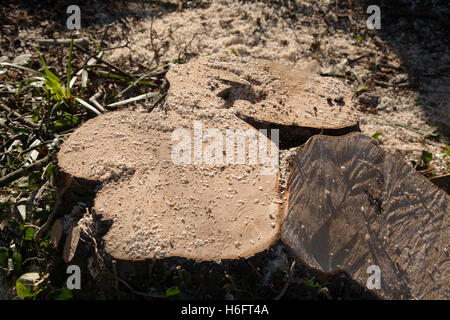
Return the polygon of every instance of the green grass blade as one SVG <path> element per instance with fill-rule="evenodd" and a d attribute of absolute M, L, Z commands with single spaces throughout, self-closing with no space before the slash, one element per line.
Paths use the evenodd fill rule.
<path fill-rule="evenodd" d="M 40 58 L 43 64 L 44 68 L 44 81 L 47 87 L 55 97 L 59 100 L 64 100 L 67 98 L 66 93 L 61 84 L 61 80 L 49 70 L 42 55 L 40 55 Z"/>

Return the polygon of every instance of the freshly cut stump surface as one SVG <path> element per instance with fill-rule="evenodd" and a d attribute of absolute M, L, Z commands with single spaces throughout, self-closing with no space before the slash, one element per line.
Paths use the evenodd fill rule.
<path fill-rule="evenodd" d="M 381 288 L 374 290 L 386 298 L 405 299 L 450 299 L 450 262 L 448 249 L 450 233 L 450 198 L 446 193 L 435 186 L 406 164 L 386 152 L 372 139 L 361 134 L 353 134 L 342 137 L 313 136 L 294 158 L 295 168 L 289 184 L 289 203 L 281 233 L 282 239 L 295 253 L 298 257 L 311 267 L 327 273 L 344 269 L 360 283 L 365 286 L 373 271 L 366 271 L 370 265 L 379 266 L 381 273 Z"/>
<path fill-rule="evenodd" d="M 272 142 L 252 127 L 232 114 L 215 110 L 197 115 L 185 114 L 181 115 L 173 111 L 145 113 L 126 111 L 107 113 L 90 120 L 76 130 L 62 146 L 58 157 L 59 165 L 63 171 L 74 177 L 100 182 L 101 186 L 95 198 L 94 210 L 105 220 L 113 220 L 112 226 L 103 238 L 105 250 L 114 258 L 126 260 L 137 260 L 177 256 L 202 260 L 217 260 L 247 257 L 264 250 L 273 243 L 279 229 L 278 168 L 271 174 L 265 174 L 259 160 L 255 163 L 250 162 L 249 139 L 245 143 L 245 164 L 233 164 L 223 163 L 207 164 L 205 156 L 225 154 L 226 130 L 242 130 L 257 138 L 260 144 L 262 140 L 278 156 L 278 150 Z M 178 150 L 186 133 L 191 150 L 190 161 L 179 163 L 182 152 L 173 157 L 172 150 Z M 223 149 L 213 147 L 219 139 L 207 135 L 207 129 L 216 129 L 223 137 Z M 199 150 L 203 150 L 203 159 L 196 164 L 195 149 L 197 143 L 203 144 Z M 200 139 L 194 138 L 194 131 L 198 126 L 200 120 L 203 135 Z M 178 134 L 171 135 L 177 129 Z"/>
<path fill-rule="evenodd" d="M 189 63 L 175 66 L 168 71 L 167 78 L 171 86 L 168 103 L 177 109 L 230 109 L 238 116 L 250 122 L 287 126 L 322 129 L 329 129 L 358 128 L 358 118 L 351 102 L 352 93 L 341 81 L 331 78 L 323 77 L 305 70 L 296 68 L 266 60 L 260 60 L 249 57 L 240 57 L 230 54 L 224 54 L 214 55 L 198 58 Z"/>

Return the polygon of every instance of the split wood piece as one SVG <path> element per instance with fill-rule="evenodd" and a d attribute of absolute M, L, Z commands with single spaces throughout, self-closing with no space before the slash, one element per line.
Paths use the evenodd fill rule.
<path fill-rule="evenodd" d="M 364 287 L 367 282 L 377 268 L 367 270 L 373 265 L 380 267 L 381 287 L 373 290 L 383 297 L 391 299 L 449 299 L 450 271 L 448 264 L 450 260 L 448 248 L 450 237 L 450 198 L 445 192 L 439 189 L 410 167 L 385 151 L 371 138 L 358 133 L 340 137 L 313 136 L 294 158 L 295 166 L 288 190 L 289 202 L 281 233 L 282 240 L 309 266 L 326 273 L 344 270 Z"/>
<path fill-rule="evenodd" d="M 230 54 L 220 54 L 198 58 L 186 64 L 173 66 L 166 75 L 170 85 L 168 100 L 168 107 L 175 109 L 224 108 L 232 110 L 240 117 L 252 124 L 269 124 L 273 126 L 297 127 L 330 130 L 339 130 L 347 133 L 358 129 L 358 118 L 355 111 L 351 106 L 351 100 L 352 92 L 341 82 L 335 78 L 322 77 L 308 71 L 269 61 L 237 56 Z"/>
<path fill-rule="evenodd" d="M 175 256 L 203 260 L 231 259 L 250 256 L 267 248 L 275 241 L 279 229 L 278 168 L 271 174 L 263 175 L 265 166 L 260 164 L 259 153 L 257 163 L 250 164 L 249 140 L 245 141 L 245 164 L 226 164 L 206 164 L 206 154 L 222 155 L 226 153 L 226 130 L 242 130 L 257 138 L 258 145 L 265 143 L 278 160 L 278 149 L 271 141 L 240 119 L 226 111 L 216 110 L 210 113 L 204 112 L 199 115 L 180 115 L 172 111 L 145 113 L 125 111 L 107 113 L 90 120 L 76 130 L 62 146 L 58 158 L 60 168 L 69 175 L 86 180 L 101 182 L 102 187 L 95 197 L 94 211 L 101 215 L 103 221 L 112 221 L 112 225 L 103 239 L 106 252 L 116 259 L 129 260 L 141 260 L 149 258 L 162 258 Z M 191 154 L 185 163 L 179 163 L 181 141 L 191 148 Z M 206 135 L 208 129 L 215 129 L 224 137 L 223 148 L 213 146 L 220 138 Z M 203 155 L 198 164 L 193 163 L 199 143 L 203 145 Z M 202 137 L 193 134 L 195 129 L 202 133 Z M 200 123 L 203 130 L 197 129 Z"/>
<path fill-rule="evenodd" d="M 63 228 L 61 220 L 62 219 L 57 219 L 54 223 L 51 232 L 50 240 L 49 241 L 53 248 L 58 248 L 59 243 L 63 234 Z"/>
<path fill-rule="evenodd" d="M 80 238 L 80 228 L 77 226 L 71 228 L 67 237 L 65 243 L 63 254 L 63 258 L 66 263 L 69 263 L 74 257 L 77 250 L 78 245 Z"/>

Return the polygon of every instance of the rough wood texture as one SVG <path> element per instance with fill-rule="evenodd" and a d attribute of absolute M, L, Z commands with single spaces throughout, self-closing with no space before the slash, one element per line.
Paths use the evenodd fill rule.
<path fill-rule="evenodd" d="M 61 239 L 63 233 L 63 229 L 61 221 L 61 219 L 57 219 L 54 223 L 51 232 L 51 236 L 49 241 L 50 243 L 54 248 L 58 248 L 59 243 Z"/>
<path fill-rule="evenodd" d="M 193 135 L 194 121 L 201 120 L 203 127 L 203 153 L 215 141 L 204 136 L 208 128 L 217 128 L 225 138 L 225 128 L 258 131 L 228 112 L 215 112 L 183 116 L 173 111 L 165 113 L 154 112 L 150 114 L 127 111 L 107 113 L 90 120 L 76 130 L 62 146 L 58 157 L 59 165 L 64 172 L 76 178 L 102 182 L 95 200 L 94 210 L 105 220 L 112 220 L 112 226 L 103 238 L 106 252 L 117 259 L 136 260 L 177 256 L 203 260 L 231 259 L 250 256 L 269 247 L 276 238 L 279 227 L 278 174 L 261 175 L 260 169 L 264 166 L 257 164 L 249 164 L 248 140 L 245 148 L 247 161 L 243 164 L 210 165 L 202 161 L 198 164 L 175 164 L 170 153 L 178 142 L 172 140 L 172 132 L 176 129 L 185 129 Z M 278 149 L 264 135 L 258 139 L 264 139 L 277 155 Z M 190 158 L 194 161 L 194 149 Z M 219 153 L 224 153 L 225 147 Z"/>
<path fill-rule="evenodd" d="M 381 289 L 376 291 L 386 298 L 405 299 L 449 299 L 450 270 L 449 266 L 450 208 L 449 196 L 411 168 L 377 146 L 375 140 L 360 134 L 353 134 L 343 137 L 313 136 L 295 157 L 295 169 L 290 181 L 289 192 L 289 204 L 281 232 L 283 241 L 303 260 L 311 267 L 326 272 L 345 270 L 364 286 L 368 278 L 367 268 L 371 265 L 378 265 L 381 270 Z"/>
<path fill-rule="evenodd" d="M 63 254 L 63 258 L 66 263 L 69 263 L 74 257 L 77 250 L 78 245 L 80 238 L 80 228 L 76 226 L 71 228 L 67 237 L 65 243 Z"/>
<path fill-rule="evenodd" d="M 271 123 L 275 125 L 325 129 L 355 128 L 358 124 L 358 119 L 351 103 L 352 92 L 340 81 L 333 78 L 322 77 L 303 69 L 295 68 L 265 60 L 259 60 L 248 57 L 240 57 L 230 54 L 222 54 L 198 58 L 187 64 L 174 66 L 167 74 L 167 78 L 171 86 L 168 102 L 175 108 L 191 109 L 216 108 L 223 108 L 230 109 L 239 116 L 251 122 Z M 311 64 L 304 69 L 314 69 Z"/>

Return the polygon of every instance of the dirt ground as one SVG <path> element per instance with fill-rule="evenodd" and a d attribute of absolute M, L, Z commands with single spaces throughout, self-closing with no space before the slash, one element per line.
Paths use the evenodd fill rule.
<path fill-rule="evenodd" d="M 239 55 L 272 60 L 294 66 L 301 66 L 312 61 L 317 61 L 317 74 L 335 77 L 350 87 L 355 93 L 353 99 L 359 112 L 361 132 L 371 136 L 376 135 L 382 147 L 401 158 L 428 177 L 450 173 L 450 157 L 445 156 L 450 138 L 450 60 L 448 31 L 450 10 L 446 0 L 414 1 L 303 0 L 291 1 L 178 1 L 113 1 L 86 1 L 81 5 L 82 27 L 77 33 L 77 38 L 93 38 L 104 50 L 103 59 L 131 73 L 178 61 L 186 62 L 195 57 L 227 51 Z M 67 9 L 71 1 L 18 1 L 2 6 L 0 31 L 1 35 L 0 56 L 9 61 L 24 53 L 33 54 L 31 65 L 39 69 L 40 63 L 37 53 L 41 52 L 58 73 L 65 69 L 67 50 L 56 46 L 41 46 L 39 39 L 69 39 L 74 32 L 66 29 Z M 366 7 L 375 3 L 381 7 L 381 30 L 369 30 L 366 25 L 367 18 Z M 107 83 L 97 89 L 103 96 L 118 90 L 115 86 Z M 424 149 L 433 155 L 429 163 L 423 160 Z M 145 101 L 134 104 L 133 109 L 145 110 Z M 140 93 L 131 89 L 124 98 Z M 278 254 L 274 264 L 281 263 Z M 287 262 L 282 262 L 283 268 L 288 269 Z"/>

